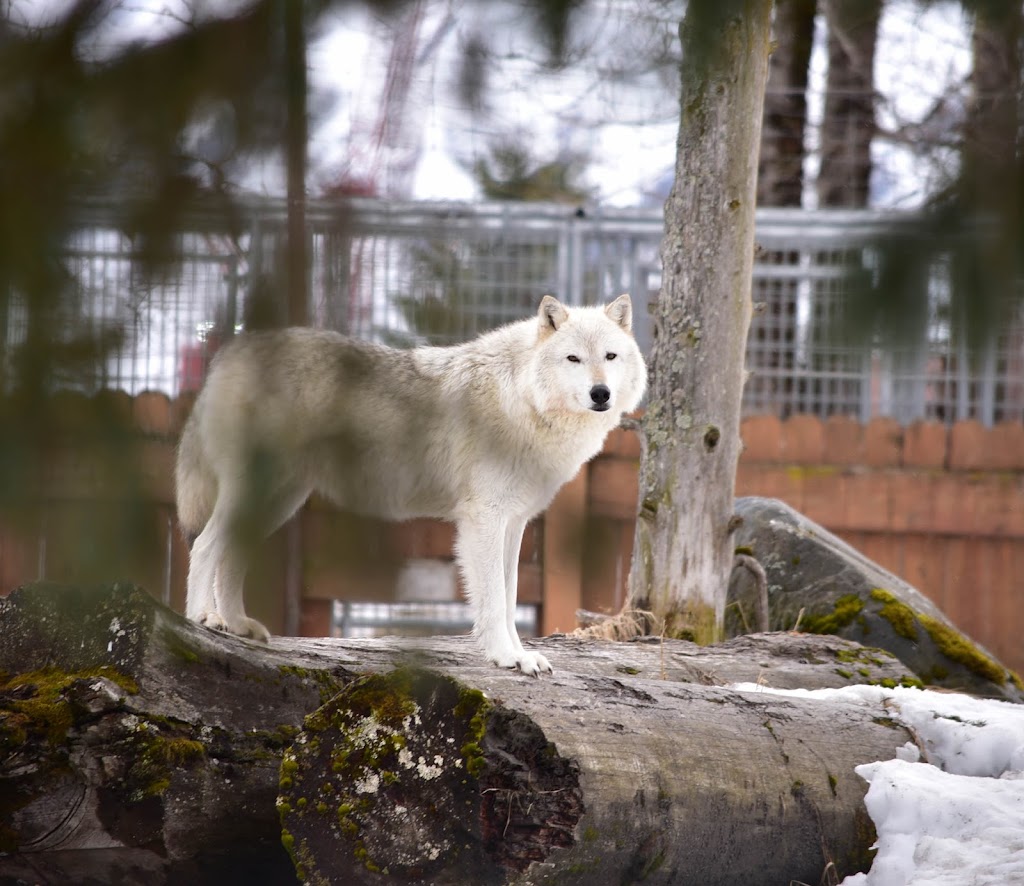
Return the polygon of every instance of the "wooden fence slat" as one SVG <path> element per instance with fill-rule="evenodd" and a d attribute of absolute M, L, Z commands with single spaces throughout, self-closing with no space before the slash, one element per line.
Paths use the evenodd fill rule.
<path fill-rule="evenodd" d="M 544 524 L 543 604 L 541 618 L 541 632 L 546 634 L 558 631 L 572 631 L 577 625 L 576 613 L 582 602 L 582 555 L 584 546 L 588 483 L 588 471 L 584 469 L 560 490 L 548 510 Z"/>
<path fill-rule="evenodd" d="M 949 444 L 948 439 L 948 432 L 945 426 L 935 421 L 918 421 L 910 425 L 904 430 L 902 463 L 906 467 L 941 469 L 945 466 Z"/>

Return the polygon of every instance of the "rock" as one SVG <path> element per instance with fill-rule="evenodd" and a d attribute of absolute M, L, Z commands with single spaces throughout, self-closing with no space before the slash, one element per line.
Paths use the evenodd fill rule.
<path fill-rule="evenodd" d="M 747 497 L 736 501 L 736 513 L 743 519 L 734 536 L 738 552 L 754 555 L 765 569 L 768 585 L 770 629 L 835 635 L 891 653 L 924 684 L 1019 702 L 1024 701 L 1021 679 L 998 662 L 989 652 L 963 634 L 927 597 L 785 503 L 774 499 Z M 734 581 L 730 590 L 731 610 L 751 607 L 752 582 Z M 859 666 L 852 661 L 851 672 Z"/>

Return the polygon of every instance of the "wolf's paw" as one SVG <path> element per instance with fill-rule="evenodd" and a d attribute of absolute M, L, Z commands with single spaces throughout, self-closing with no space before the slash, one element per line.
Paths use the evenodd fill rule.
<path fill-rule="evenodd" d="M 246 637 L 261 643 L 268 643 L 270 638 L 270 632 L 262 623 L 254 619 L 247 617 L 243 617 L 238 624 L 230 625 L 231 632 L 239 636 Z"/>
<path fill-rule="evenodd" d="M 197 623 L 212 629 L 226 633 L 230 633 L 227 624 L 215 610 L 208 610 L 203 612 L 194 619 Z"/>
<path fill-rule="evenodd" d="M 538 677 L 542 673 L 553 674 L 553 668 L 546 658 L 539 653 L 520 650 L 510 650 L 504 653 L 490 653 L 488 657 L 492 663 L 501 668 L 517 669 L 527 676 Z"/>
<path fill-rule="evenodd" d="M 196 621 L 201 624 L 218 631 L 252 639 L 262 643 L 268 643 L 271 634 L 264 625 L 257 620 L 244 616 L 236 622 L 229 625 L 218 612 L 210 610 L 203 613 Z"/>
<path fill-rule="evenodd" d="M 553 668 L 545 656 L 537 652 L 523 651 L 518 657 L 517 665 L 520 671 L 529 676 L 537 677 L 542 673 L 553 674 Z"/>
<path fill-rule="evenodd" d="M 234 635 L 241 637 L 247 637 L 259 643 L 267 643 L 270 639 L 270 632 L 259 622 L 246 616 L 244 616 L 236 622 L 233 622 L 227 626 L 227 630 Z"/>

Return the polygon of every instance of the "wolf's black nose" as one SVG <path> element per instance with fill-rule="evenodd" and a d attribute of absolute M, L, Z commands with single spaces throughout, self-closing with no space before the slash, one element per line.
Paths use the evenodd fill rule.
<path fill-rule="evenodd" d="M 611 396 L 610 388 L 603 384 L 597 384 L 592 387 L 590 391 L 590 396 L 595 408 L 599 409 L 606 408 Z"/>

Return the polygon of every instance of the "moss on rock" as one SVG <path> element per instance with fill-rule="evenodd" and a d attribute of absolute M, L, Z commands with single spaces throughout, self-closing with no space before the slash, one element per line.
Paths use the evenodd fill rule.
<path fill-rule="evenodd" d="M 806 614 L 801 621 L 800 627 L 807 633 L 826 634 L 836 634 L 849 625 L 859 616 L 864 607 L 864 601 L 855 594 L 846 594 L 837 599 L 831 612 Z"/>
<path fill-rule="evenodd" d="M 880 588 L 876 588 L 871 591 L 871 599 L 882 604 L 878 612 L 879 616 L 889 622 L 895 632 L 900 636 L 911 641 L 916 641 L 919 635 L 918 628 L 918 619 L 913 609 L 900 601 L 890 592 Z"/>
<path fill-rule="evenodd" d="M 999 685 L 1005 685 L 1009 676 L 1007 670 L 991 659 L 959 632 L 939 621 L 923 614 L 919 614 L 918 619 L 940 652 L 949 659 L 967 668 L 974 673 Z"/>

